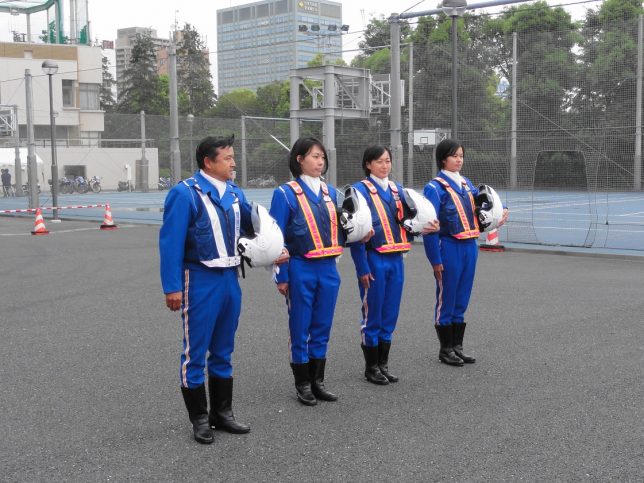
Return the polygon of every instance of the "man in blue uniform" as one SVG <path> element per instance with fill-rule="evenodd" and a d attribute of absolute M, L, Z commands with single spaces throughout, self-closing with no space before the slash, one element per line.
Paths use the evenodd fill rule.
<path fill-rule="evenodd" d="M 241 306 L 241 291 L 238 280 L 238 267 L 241 261 L 236 248 L 240 234 L 253 234 L 250 206 L 241 190 L 231 182 L 235 168 L 233 138 L 221 139 L 207 137 L 197 146 L 196 157 L 200 170 L 192 177 L 179 183 L 169 191 L 165 201 L 163 225 L 160 232 L 161 279 L 167 307 L 173 311 L 181 310 L 183 325 L 183 351 L 181 355 L 180 381 L 182 394 L 192 425 L 195 440 L 203 444 L 213 443 L 213 428 L 233 433 L 248 433 L 249 427 L 236 421 L 231 407 L 233 387 L 231 359 Z M 210 410 L 208 414 L 204 371 L 207 363 Z"/>

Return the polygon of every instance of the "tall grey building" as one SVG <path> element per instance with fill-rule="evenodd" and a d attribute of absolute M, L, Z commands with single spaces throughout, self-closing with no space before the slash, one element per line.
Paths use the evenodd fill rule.
<path fill-rule="evenodd" d="M 218 90 L 220 94 L 238 88 L 254 90 L 273 81 L 283 81 L 289 79 L 289 69 L 304 67 L 319 53 L 324 55 L 325 60 L 332 63 L 341 58 L 342 42 L 341 36 L 349 27 L 342 24 L 342 5 L 337 2 L 322 0 L 265 0 L 217 11 Z"/>
<path fill-rule="evenodd" d="M 143 27 L 131 27 L 117 30 L 117 36 L 115 48 L 115 57 L 116 77 L 117 87 L 121 84 L 123 77 L 125 71 L 129 65 L 132 47 L 138 35 L 148 34 L 152 39 L 154 45 L 157 52 L 166 48 L 170 43 L 169 39 L 158 38 L 156 30 Z M 163 63 L 157 54 L 157 66 L 160 71 L 163 71 Z"/>

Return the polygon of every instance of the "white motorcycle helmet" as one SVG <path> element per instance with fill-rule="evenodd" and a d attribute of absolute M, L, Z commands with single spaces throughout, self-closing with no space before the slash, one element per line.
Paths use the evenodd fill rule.
<path fill-rule="evenodd" d="M 372 220 L 371 211 L 364 196 L 358 190 L 351 186 L 347 186 L 343 189 L 344 193 L 344 200 L 340 212 L 340 224 L 343 229 L 348 243 L 358 242 L 364 238 L 372 229 Z"/>
<path fill-rule="evenodd" d="M 430 222 L 437 220 L 437 215 L 434 207 L 428 199 L 414 190 L 406 188 L 404 189 L 405 205 L 405 216 L 401 223 L 404 229 L 409 233 L 413 235 L 420 235 L 424 227 Z"/>
<path fill-rule="evenodd" d="M 497 228 L 503 216 L 503 206 L 500 197 L 494 189 L 487 185 L 482 185 L 478 188 L 479 192 L 475 199 L 476 209 L 476 213 L 478 217 L 480 230 L 483 231 L 490 231 Z"/>
<path fill-rule="evenodd" d="M 260 267 L 272 265 L 280 256 L 284 247 L 284 240 L 282 232 L 277 223 L 269 214 L 265 207 L 254 202 L 251 202 L 251 218 L 255 236 L 251 238 L 240 236 L 237 247 L 239 253 L 248 263 L 252 267 Z"/>

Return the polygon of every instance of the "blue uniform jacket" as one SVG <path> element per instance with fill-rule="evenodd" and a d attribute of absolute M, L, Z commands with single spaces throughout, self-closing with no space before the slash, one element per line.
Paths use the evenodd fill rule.
<path fill-rule="evenodd" d="M 384 232 L 378 213 L 375 207 L 369 190 L 362 181 L 351 185 L 355 188 L 362 194 L 367 201 L 371 211 L 374 232 L 374 236 L 366 243 L 357 242 L 349 244 L 351 255 L 355 265 L 357 276 L 361 277 L 371 272 L 367 259 L 366 252 L 367 249 L 374 249 L 386 244 Z M 388 216 L 390 226 L 396 243 L 401 243 L 400 226 L 396 219 L 397 209 L 393 194 L 389 188 L 386 192 L 377 182 L 370 180 L 375 187 L 382 201 Z M 400 198 L 405 203 L 404 193 L 402 185 L 396 183 Z M 407 234 L 407 239 L 410 243 L 413 238 L 411 234 Z"/>
<path fill-rule="evenodd" d="M 432 180 L 424 187 L 424 195 L 433 205 L 437 213 L 440 224 L 440 232 L 423 236 L 424 245 L 426 254 L 430 262 L 433 266 L 443 263 L 440 252 L 439 237 L 445 237 L 452 236 L 463 231 L 464 229 L 455 205 L 451 197 L 442 184 L 436 181 Z M 467 193 L 467 190 L 471 191 L 473 197 L 478 196 L 478 189 L 473 185 L 469 179 L 463 177 L 467 184 L 466 188 L 459 186 L 453 181 L 442 173 L 437 176 L 448 182 L 454 191 L 460 196 L 461 202 L 466 214 L 470 227 L 474 227 L 474 220 L 476 216 Z"/>
<path fill-rule="evenodd" d="M 165 200 L 163 222 L 160 232 L 159 243 L 162 287 L 165 294 L 183 290 L 183 269 L 188 268 L 202 270 L 222 270 L 218 268 L 208 268 L 199 261 L 215 259 L 221 256 L 234 256 L 238 254 L 234 239 L 235 229 L 235 220 L 233 204 L 239 202 L 241 223 L 240 234 L 254 235 L 251 219 L 251 207 L 241 189 L 231 182 L 227 183 L 226 191 L 221 199 L 217 189 L 198 172 L 192 178 L 180 182 L 170 190 Z M 210 219 L 195 186 L 196 181 L 203 193 L 210 197 L 217 211 L 222 229 L 226 246 L 222 247 L 215 246 Z"/>
<path fill-rule="evenodd" d="M 283 184 L 274 191 L 271 203 L 270 214 L 277 222 L 284 235 L 285 245 L 291 257 L 303 258 L 305 254 L 315 248 L 311 238 L 307 223 L 296 196 L 292 188 L 287 184 Z M 299 184 L 308 200 L 317 223 L 325 247 L 331 246 L 331 233 L 329 216 L 321 189 L 319 195 L 314 194 L 306 184 L 299 177 L 295 179 Z M 276 283 L 285 283 L 289 281 L 288 274 L 288 263 L 280 265 L 276 279 Z M 337 193 L 334 187 L 327 184 L 329 195 L 337 208 Z M 344 237 L 341 227 L 338 226 L 338 245 L 344 245 Z"/>

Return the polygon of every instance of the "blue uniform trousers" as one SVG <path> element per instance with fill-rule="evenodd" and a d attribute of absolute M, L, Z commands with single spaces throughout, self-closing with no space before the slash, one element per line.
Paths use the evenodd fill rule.
<path fill-rule="evenodd" d="M 294 257 L 289 260 L 289 292 L 287 303 L 289 311 L 290 355 L 292 363 L 307 363 L 310 358 L 321 359 L 326 358 L 327 347 L 330 335 L 334 312 L 340 285 L 340 277 L 337 270 L 335 257 L 329 257 L 318 259 L 305 259 Z"/>
<path fill-rule="evenodd" d="M 436 304 L 434 321 L 436 325 L 447 325 L 464 322 L 464 315 L 468 306 L 473 285 L 478 254 L 478 247 L 476 239 L 457 240 L 451 237 L 440 237 L 440 249 L 444 270 L 442 276 L 442 282 L 436 281 Z"/>
<path fill-rule="evenodd" d="M 182 307 L 183 333 L 183 352 L 181 356 L 181 387 L 195 388 L 204 383 L 204 370 L 206 362 L 206 354 L 208 350 L 208 373 L 219 378 L 232 378 L 232 366 L 231 359 L 234 348 L 234 339 L 241 308 L 241 291 L 236 267 L 217 270 L 184 270 L 184 291 Z"/>
<path fill-rule="evenodd" d="M 367 258 L 371 274 L 375 278 L 370 283 L 370 288 L 365 290 L 360 282 L 359 287 L 362 304 L 362 313 L 361 336 L 363 345 L 371 347 L 378 346 L 379 341 L 391 342 L 398 318 L 404 283 L 404 266 L 402 253 L 382 254 L 374 250 L 367 250 Z"/>

